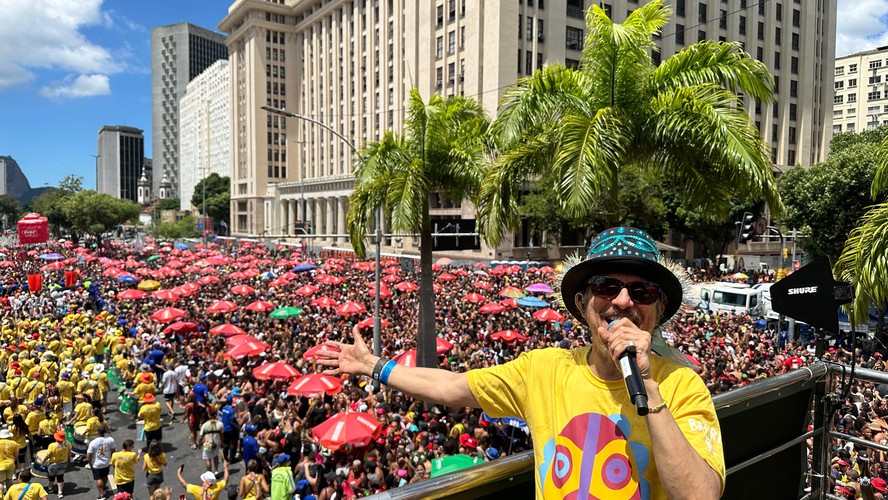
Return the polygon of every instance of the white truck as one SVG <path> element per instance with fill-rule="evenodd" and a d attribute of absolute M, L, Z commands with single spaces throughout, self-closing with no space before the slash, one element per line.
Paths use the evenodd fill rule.
<path fill-rule="evenodd" d="M 707 283 L 700 285 L 700 306 L 711 311 L 723 311 L 738 314 L 746 313 L 755 318 L 763 317 L 762 290 L 752 288 L 747 284 L 724 282 L 715 283 Z"/>

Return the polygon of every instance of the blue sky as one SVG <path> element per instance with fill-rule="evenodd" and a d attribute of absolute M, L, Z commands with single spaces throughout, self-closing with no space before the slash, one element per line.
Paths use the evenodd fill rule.
<path fill-rule="evenodd" d="M 150 28 L 186 21 L 212 30 L 224 16 L 232 2 L 221 0 L 0 0 L 0 11 L 4 14 L 0 34 L 0 155 L 11 155 L 17 160 L 33 187 L 54 186 L 68 174 L 82 175 L 85 188 L 95 188 L 96 134 L 103 125 L 127 125 L 144 129 L 146 138 L 146 155 L 151 156 Z M 888 0 L 839 0 L 837 26 L 837 56 L 888 44 Z"/>

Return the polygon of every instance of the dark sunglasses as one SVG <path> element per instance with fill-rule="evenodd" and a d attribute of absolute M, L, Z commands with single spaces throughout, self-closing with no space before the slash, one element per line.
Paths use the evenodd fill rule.
<path fill-rule="evenodd" d="M 659 298 L 660 292 L 660 286 L 656 283 L 646 281 L 642 281 L 626 283 L 615 278 L 604 276 L 594 276 L 587 281 L 587 286 L 593 295 L 602 299 L 611 300 L 617 297 L 623 288 L 626 289 L 632 301 L 638 304 L 645 305 L 653 304 Z"/>

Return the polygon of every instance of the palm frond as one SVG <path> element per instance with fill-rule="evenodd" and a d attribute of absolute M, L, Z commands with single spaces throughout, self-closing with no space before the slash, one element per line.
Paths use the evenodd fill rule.
<path fill-rule="evenodd" d="M 857 227 L 851 231 L 841 254 L 834 267 L 834 273 L 841 279 L 850 280 L 855 288 L 855 298 L 852 319 L 857 323 L 866 321 L 869 308 L 883 309 L 888 302 L 888 289 L 885 285 L 888 281 L 888 262 L 885 257 L 888 253 L 888 203 L 883 203 L 869 208 Z"/>
<path fill-rule="evenodd" d="M 883 193 L 888 187 L 888 136 L 886 136 L 879 145 L 876 154 L 877 161 L 874 179 L 872 183 L 871 194 L 874 200 L 878 198 L 879 194 Z"/>

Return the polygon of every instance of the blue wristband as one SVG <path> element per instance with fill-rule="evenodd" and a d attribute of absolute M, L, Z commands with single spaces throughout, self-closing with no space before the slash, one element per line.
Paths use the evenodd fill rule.
<path fill-rule="evenodd" d="M 389 360 L 381 370 L 379 378 L 379 382 L 384 385 L 388 385 L 388 379 L 393 369 L 397 364 L 395 361 Z"/>

